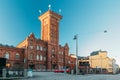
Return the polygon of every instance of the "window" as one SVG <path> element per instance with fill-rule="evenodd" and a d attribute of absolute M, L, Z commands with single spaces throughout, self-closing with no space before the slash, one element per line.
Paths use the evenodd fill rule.
<path fill-rule="evenodd" d="M 33 46 L 29 46 L 30 49 L 33 49 Z"/>
<path fill-rule="evenodd" d="M 46 51 L 46 48 L 44 48 L 44 51 Z"/>
<path fill-rule="evenodd" d="M 33 54 L 31 53 L 29 57 L 30 60 L 34 59 L 33 58 Z"/>
<path fill-rule="evenodd" d="M 60 54 L 61 54 L 60 50 L 59 53 Z"/>
<path fill-rule="evenodd" d="M 43 49 L 43 47 L 41 45 L 40 48 L 41 52 Z"/>
<path fill-rule="evenodd" d="M 30 43 L 33 43 L 33 39 L 30 39 Z"/>
<path fill-rule="evenodd" d="M 39 46 L 37 46 L 37 50 L 39 50 Z"/>
<path fill-rule="evenodd" d="M 53 54 L 55 50 L 53 49 L 51 51 Z"/>
<path fill-rule="evenodd" d="M 70 63 L 70 61 L 67 62 Z"/>
<path fill-rule="evenodd" d="M 63 62 L 63 59 L 59 59 L 59 62 Z"/>
<path fill-rule="evenodd" d="M 46 69 L 46 65 L 44 63 L 43 65 L 43 69 Z"/>
<path fill-rule="evenodd" d="M 46 57 L 44 55 L 44 61 L 46 61 Z"/>
<path fill-rule="evenodd" d="M 55 54 L 52 54 L 53 59 L 55 56 Z"/>
<path fill-rule="evenodd" d="M 42 60 L 42 55 L 40 55 L 40 60 Z"/>
<path fill-rule="evenodd" d="M 7 51 L 4 55 L 4 58 L 9 59 L 9 53 Z"/>
<path fill-rule="evenodd" d="M 16 57 L 15 55 L 16 59 L 20 59 L 20 57 L 19 53 L 16 53 Z"/>
<path fill-rule="evenodd" d="M 39 60 L 39 55 L 38 56 L 37 54 L 36 59 Z"/>

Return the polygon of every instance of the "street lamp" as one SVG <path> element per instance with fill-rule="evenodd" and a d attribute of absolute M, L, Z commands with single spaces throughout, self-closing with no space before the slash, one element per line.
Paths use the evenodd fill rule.
<path fill-rule="evenodd" d="M 77 33 L 74 37 L 74 40 L 76 40 L 76 76 L 78 72 L 78 35 Z"/>

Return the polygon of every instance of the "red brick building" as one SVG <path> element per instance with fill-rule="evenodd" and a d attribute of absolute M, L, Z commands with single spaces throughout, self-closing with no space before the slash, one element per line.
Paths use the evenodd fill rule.
<path fill-rule="evenodd" d="M 39 21 L 40 20 L 42 25 L 41 26 L 41 39 L 37 39 L 33 33 L 32 33 L 24 40 L 20 43 L 18 44 L 16 48 L 10 47 L 0 46 L 0 57 L 5 57 L 6 53 L 7 55 L 8 62 L 12 68 L 16 63 L 19 64 L 23 64 L 25 68 L 29 68 L 31 64 L 34 65 L 34 68 L 37 69 L 41 70 L 46 69 L 63 69 L 65 67 L 70 68 L 74 68 L 75 66 L 75 58 L 71 57 L 69 54 L 69 47 L 67 43 L 63 46 L 59 45 L 59 22 L 61 18 L 62 20 L 62 16 L 50 10 L 49 10 L 43 14 L 39 17 Z"/>
<path fill-rule="evenodd" d="M 14 68 L 19 68 L 19 65 L 22 69 L 24 67 L 23 64 L 24 60 L 23 62 L 24 58 L 24 49 L 20 48 L 16 48 L 12 46 L 4 45 L 0 44 L 0 57 L 3 57 L 7 59 L 7 61 L 6 65 L 9 67 L 13 68 L 16 69 Z M 11 66 L 12 66 L 13 67 L 11 67 Z"/>

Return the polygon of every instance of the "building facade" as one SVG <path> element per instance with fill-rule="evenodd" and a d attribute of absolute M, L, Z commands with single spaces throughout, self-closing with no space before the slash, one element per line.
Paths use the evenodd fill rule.
<path fill-rule="evenodd" d="M 75 66 L 75 60 L 76 58 L 70 56 L 69 53 L 69 47 L 67 43 L 63 46 L 62 47 L 59 43 L 59 23 L 61 18 L 62 20 L 62 16 L 50 10 L 49 10 L 37 18 L 41 21 L 41 39 L 37 39 L 34 34 L 35 33 L 32 33 L 24 40 L 15 47 L 14 48 L 10 47 L 0 46 L 0 53 L 3 55 L 0 55 L 0 57 L 4 57 L 7 58 L 7 62 L 9 63 L 11 68 L 14 66 L 14 62 L 18 62 L 24 65 L 24 68 L 30 68 L 32 65 L 32 68 L 39 70 L 43 70 L 50 69 L 48 70 L 57 69 L 70 68 L 74 68 Z M 19 54 L 19 59 L 16 59 L 16 56 L 17 58 Z M 7 57 L 4 56 L 7 54 Z"/>
<path fill-rule="evenodd" d="M 15 69 L 16 69 L 20 67 L 23 68 L 25 67 L 23 66 L 24 64 L 23 65 L 24 60 L 23 62 L 24 58 L 24 49 L 20 48 L 22 49 L 18 48 L 16 48 L 12 46 L 4 45 L 0 44 L 0 57 L 3 57 L 7 59 L 6 66 L 7 67 L 14 66 L 10 68 Z"/>
<path fill-rule="evenodd" d="M 110 59 L 107 55 L 107 51 L 103 51 L 99 50 L 101 51 L 96 51 L 92 52 L 90 56 L 89 56 L 90 70 L 91 68 L 90 72 L 93 73 L 118 73 L 119 69 L 118 65 L 117 67 L 116 64 L 117 66 L 115 59 L 111 58 Z"/>
<path fill-rule="evenodd" d="M 79 55 L 78 60 L 78 65 L 79 73 L 82 74 L 88 74 L 90 69 L 89 57 L 80 57 Z"/>

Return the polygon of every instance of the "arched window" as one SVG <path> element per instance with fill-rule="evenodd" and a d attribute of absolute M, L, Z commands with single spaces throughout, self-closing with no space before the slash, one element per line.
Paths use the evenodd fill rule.
<path fill-rule="evenodd" d="M 18 59 L 20 59 L 20 54 L 18 53 L 17 52 L 15 58 Z"/>
<path fill-rule="evenodd" d="M 37 55 L 36 58 L 36 60 L 39 60 L 39 55 Z"/>
<path fill-rule="evenodd" d="M 9 53 L 7 51 L 4 55 L 4 58 L 9 59 Z"/>

